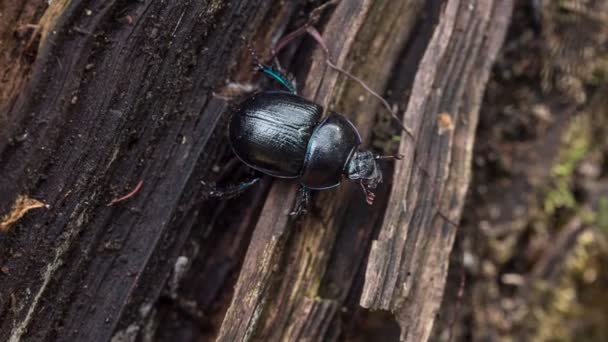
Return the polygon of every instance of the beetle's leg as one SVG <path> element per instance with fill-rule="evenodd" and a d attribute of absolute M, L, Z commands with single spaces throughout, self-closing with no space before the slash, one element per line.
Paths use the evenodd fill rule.
<path fill-rule="evenodd" d="M 278 43 L 272 48 L 272 52 L 271 59 L 274 59 L 280 50 L 284 48 L 290 42 L 307 32 L 307 28 L 312 26 L 318 22 L 323 12 L 326 9 L 339 3 L 341 0 L 330 0 L 312 10 L 308 20 L 304 25 L 280 39 Z M 295 82 L 278 69 L 273 68 L 260 63 L 255 51 L 249 46 L 250 51 L 253 56 L 258 68 L 263 72 L 280 83 L 290 92 L 294 94 L 297 94 Z"/>
<path fill-rule="evenodd" d="M 295 206 L 293 210 L 290 214 L 290 216 L 297 217 L 301 215 L 306 213 L 310 200 L 310 189 L 300 184 L 296 198 Z"/>
<path fill-rule="evenodd" d="M 263 64 L 258 65 L 259 70 L 268 76 L 276 80 L 287 89 L 290 93 L 295 94 L 297 93 L 295 84 L 294 84 L 293 80 L 288 77 L 288 76 L 277 69 Z"/>
<path fill-rule="evenodd" d="M 281 69 L 280 66 L 276 60 L 277 67 L 275 68 L 267 65 L 262 62 L 259 56 L 254 48 L 246 41 L 244 41 L 253 59 L 253 63 L 256 69 L 260 71 L 268 76 L 273 79 L 277 81 L 287 89 L 291 93 L 296 94 L 296 88 L 294 80 L 286 75 Z"/>
<path fill-rule="evenodd" d="M 211 197 L 215 197 L 219 198 L 226 199 L 238 196 L 261 179 L 259 176 L 254 179 L 240 183 L 235 185 L 231 185 L 223 188 L 214 188 L 206 193 Z"/>

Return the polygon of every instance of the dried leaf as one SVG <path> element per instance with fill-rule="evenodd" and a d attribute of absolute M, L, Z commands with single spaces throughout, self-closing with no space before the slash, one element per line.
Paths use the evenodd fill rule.
<path fill-rule="evenodd" d="M 7 231 L 20 219 L 29 211 L 33 209 L 44 207 L 49 207 L 44 203 L 32 198 L 30 198 L 24 195 L 19 195 L 16 200 L 11 209 L 9 213 L 3 216 L 0 222 L 0 231 L 4 232 Z"/>

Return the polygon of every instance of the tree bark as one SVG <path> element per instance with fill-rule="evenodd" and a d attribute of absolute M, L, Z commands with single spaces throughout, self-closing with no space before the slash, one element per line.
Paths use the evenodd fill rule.
<path fill-rule="evenodd" d="M 415 139 L 402 132 L 399 151 L 406 158 L 388 167 L 374 206 L 368 207 L 355 184 L 316 193 L 311 211 L 299 221 L 289 218 L 297 185 L 268 177 L 241 197 L 222 201 L 207 196 L 211 183 L 228 183 L 242 178 L 246 168 L 234 160 L 224 133 L 231 104 L 217 97 L 228 81 L 249 82 L 254 78 L 245 40 L 264 55 L 281 35 L 303 24 L 314 6 L 303 1 L 285 2 L 240 0 L 193 2 L 55 0 L 47 6 L 26 0 L 21 9 L 0 2 L 18 18 L 0 26 L 0 33 L 12 53 L 0 56 L 0 74 L 8 80 L 0 96 L 0 216 L 15 214 L 18 196 L 34 199 L 48 206 L 24 211 L 17 221 L 0 232 L 0 340 L 106 341 L 147 340 L 337 340 L 349 334 L 343 319 L 359 306 L 392 311 L 401 329 L 401 340 L 426 341 L 442 298 L 449 256 L 468 184 L 471 152 L 480 102 L 491 65 L 502 42 L 513 1 L 464 2 L 456 0 L 426 2 L 421 0 L 342 1 L 325 11 L 317 25 L 327 43 L 331 59 L 389 97 Z M 302 82 L 301 95 L 348 116 L 358 127 L 366 144 L 382 139 L 371 133 L 385 111 L 366 90 L 327 67 L 323 51 L 307 38 L 293 43 L 283 54 L 284 63 Z M 14 34 L 25 25 L 27 33 Z"/>

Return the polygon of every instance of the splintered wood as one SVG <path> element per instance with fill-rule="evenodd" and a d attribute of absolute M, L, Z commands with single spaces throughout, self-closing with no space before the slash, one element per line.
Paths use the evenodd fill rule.
<path fill-rule="evenodd" d="M 429 338 L 443 296 L 450 254 L 457 229 L 451 222 L 459 222 L 470 177 L 471 155 L 480 104 L 491 67 L 504 38 L 513 5 L 512 1 L 465 1 L 451 0 L 446 3 L 416 74 L 409 102 L 404 114 L 407 126 L 415 128 L 414 133 L 418 137 L 416 147 L 403 135 L 399 152 L 405 156 L 404 161 L 396 164 L 393 186 L 382 229 L 377 240 L 372 243 L 360 305 L 375 310 L 389 310 L 394 313 L 401 328 L 401 340 L 406 341 L 425 341 Z"/>

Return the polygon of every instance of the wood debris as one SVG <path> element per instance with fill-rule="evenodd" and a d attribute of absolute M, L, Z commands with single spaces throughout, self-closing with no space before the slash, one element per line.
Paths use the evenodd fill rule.
<path fill-rule="evenodd" d="M 5 232 L 7 231 L 30 210 L 43 207 L 49 207 L 46 204 L 38 200 L 29 197 L 25 195 L 19 195 L 16 200 L 11 209 L 10 212 L 3 216 L 0 222 L 0 231 Z"/>

